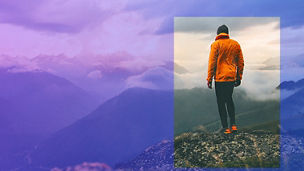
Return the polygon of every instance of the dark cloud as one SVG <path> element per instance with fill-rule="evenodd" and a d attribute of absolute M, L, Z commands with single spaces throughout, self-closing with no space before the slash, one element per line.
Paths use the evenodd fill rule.
<path fill-rule="evenodd" d="M 174 30 L 173 25 L 172 25 L 174 17 L 216 17 L 220 16 L 231 17 L 281 17 L 281 27 L 299 27 L 303 25 L 304 21 L 302 18 L 302 12 L 304 8 L 304 1 L 298 0 L 284 1 L 270 0 L 266 1 L 246 0 L 236 0 L 232 1 L 218 0 L 211 1 L 199 0 L 175 1 L 171 0 L 159 3 L 148 3 L 156 0 L 151 0 L 149 1 L 145 1 L 141 3 L 138 1 L 133 2 L 133 1 L 128 4 L 128 10 L 134 10 L 141 11 L 146 18 L 157 17 L 165 17 L 165 18 L 159 28 L 156 32 L 156 34 L 161 34 L 172 33 Z"/>
<path fill-rule="evenodd" d="M 9 0 L 11 1 L 4 0 L 0 0 L 0 22 L 3 23 L 18 23 L 20 22 L 22 24 L 26 23 L 29 19 L 32 12 L 34 10 L 40 6 L 42 1 L 36 0 L 24 0 L 23 3 L 19 3 L 21 2 L 17 0 Z"/>
<path fill-rule="evenodd" d="M 186 68 L 181 65 L 178 64 L 174 62 L 174 72 L 178 74 L 185 74 L 190 72 L 186 69 Z"/>
<path fill-rule="evenodd" d="M 149 0 L 143 1 L 137 0 L 133 0 L 128 3 L 124 9 L 124 11 L 136 11 L 140 13 L 147 19 L 154 18 L 159 18 L 163 20 L 155 34 L 165 34 L 173 32 L 173 17 L 210 17 L 219 16 L 236 17 L 234 16 L 251 17 L 253 16 L 258 17 L 281 17 L 281 27 L 299 27 L 303 25 L 304 21 L 301 16 L 304 8 L 304 1 L 299 0 L 283 1 L 272 0 L 266 1 L 247 0 L 245 1 L 241 0 L 229 1 L 229 2 L 222 0 L 209 1 L 205 0 L 183 0 L 179 1 L 171 0 L 162 1 L 156 0 Z M 100 23 L 114 12 L 108 11 L 102 11 L 95 3 L 98 1 L 78 1 L 74 0 L 73 4 L 81 3 L 80 5 L 72 6 L 65 9 L 56 11 L 57 7 L 60 8 L 66 3 L 71 1 L 63 1 L 65 2 L 46 0 L 0 0 L 0 22 L 14 24 L 33 29 L 60 32 L 78 32 L 90 25 L 96 23 Z M 48 15 L 49 19 L 45 18 L 42 19 L 38 17 L 41 12 L 35 13 L 38 10 L 45 4 L 53 2 L 55 3 L 52 7 L 57 15 L 62 15 L 62 21 L 52 20 L 53 15 Z M 71 15 L 71 16 L 65 19 L 66 14 Z"/>
<path fill-rule="evenodd" d="M 257 25 L 261 25 L 273 22 L 279 21 L 279 18 L 267 17 L 258 17 L 260 18 L 254 17 L 238 17 L 236 18 L 232 17 L 226 18 L 228 17 L 194 17 L 196 18 L 188 17 L 178 17 L 174 19 L 174 31 L 177 32 L 190 32 L 199 33 L 203 32 L 210 33 L 216 33 L 216 31 L 219 26 L 224 24 L 228 26 L 230 30 L 236 31 L 241 30 L 247 27 Z"/>
<path fill-rule="evenodd" d="M 100 23 L 112 14 L 111 11 L 104 11 L 97 7 L 94 1 L 87 1 L 82 5 L 83 2 L 79 1 L 73 1 L 73 3 L 70 1 L 61 2 L 48 0 L 26 0 L 22 1 L 16 0 L 0 0 L 0 22 L 12 24 L 35 30 L 49 31 L 54 32 L 58 32 L 73 33 L 78 32 L 89 26 L 95 24 Z"/>

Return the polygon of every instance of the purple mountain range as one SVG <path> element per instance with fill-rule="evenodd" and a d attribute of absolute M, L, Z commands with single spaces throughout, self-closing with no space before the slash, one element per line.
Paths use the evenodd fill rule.
<path fill-rule="evenodd" d="M 59 167 L 60 168 L 85 162 L 103 162 L 108 164 L 113 167 L 116 163 L 130 159 L 137 155 L 147 147 L 164 139 L 172 139 L 173 135 L 173 91 L 168 91 L 154 90 L 139 88 L 132 88 L 125 91 L 118 96 L 111 99 L 101 105 L 93 112 L 71 125 L 57 132 L 51 137 L 37 146 L 30 156 L 31 160 L 31 169 L 44 167 L 47 168 Z"/>
<path fill-rule="evenodd" d="M 53 75 L 49 73 L 37 71 L 38 72 L 9 72 L 6 70 L 0 70 L 0 98 L 2 111 L 0 116 L 2 121 L 5 120 L 9 130 L 1 129 L 1 133 L 12 133 L 17 134 L 24 133 L 49 134 L 54 132 L 86 115 L 89 112 L 96 106 L 96 103 L 92 97 L 82 89 L 74 85 L 65 79 Z"/>
<path fill-rule="evenodd" d="M 95 99 L 90 96 L 87 92 L 71 83 L 71 82 L 59 77 L 46 72 L 39 71 L 25 72 L 12 72 L 12 68 L 2 69 L 0 71 L 0 127 L 0 134 L 1 138 L 0 147 L 0 163 L 1 169 L 8 165 L 9 165 L 8 160 L 13 163 L 17 162 L 10 158 L 10 156 L 15 156 L 26 150 L 44 138 L 49 136 L 53 133 L 79 119 L 87 114 L 97 106 Z"/>
<path fill-rule="evenodd" d="M 303 121 L 304 123 L 304 79 L 295 82 L 293 81 L 285 81 L 281 83 L 278 87 L 282 90 L 287 90 L 294 91 L 294 93 L 288 97 L 284 99 L 281 100 L 281 122 L 282 130 L 286 132 L 298 130 L 304 130 Z M 302 131 L 298 131 L 297 135 L 299 132 L 302 136 L 303 135 Z"/>
<path fill-rule="evenodd" d="M 281 83 L 281 85 L 279 86 L 281 89 L 292 90 L 297 89 L 294 93 L 285 99 L 284 98 L 281 102 L 281 117 L 284 118 L 289 118 L 292 116 L 304 113 L 304 106 L 303 108 L 304 100 L 304 79 L 294 82 L 290 81 Z"/>
<path fill-rule="evenodd" d="M 280 84 L 277 88 L 277 89 L 281 88 L 279 89 L 286 90 L 293 90 L 297 89 L 304 88 L 304 79 L 300 79 L 302 80 L 294 81 L 285 81 Z"/>

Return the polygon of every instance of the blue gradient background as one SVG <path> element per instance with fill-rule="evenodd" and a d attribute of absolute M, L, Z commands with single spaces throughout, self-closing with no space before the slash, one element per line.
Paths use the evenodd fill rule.
<path fill-rule="evenodd" d="M 1 97 L 1 136 L 3 140 L 0 143 L 2 153 L 0 166 L 3 171 L 15 166 L 31 170 L 49 169 L 55 167 L 64 168 L 85 162 L 101 162 L 114 167 L 114 162 L 133 158 L 146 148 L 165 139 L 173 140 L 173 41 L 174 17 L 280 17 L 281 31 L 281 81 L 296 81 L 304 78 L 304 42 L 304 23 L 303 16 L 304 2 L 299 0 L 283 1 L 271 0 L 267 1 L 245 0 L 226 1 L 222 0 L 211 1 L 203 0 L 164 1 L 150 0 L 142 1 L 138 0 L 102 1 L 91 0 L 85 1 L 78 0 L 74 1 L 29 0 L 25 1 L 11 0 L 0 0 L 0 35 Z M 284 130 L 283 134 L 293 136 L 295 140 L 303 138 L 303 131 L 295 131 L 289 110 L 303 118 L 300 108 L 291 105 L 303 102 L 303 96 L 299 96 L 292 101 L 281 103 L 281 125 Z M 300 169 L 300 163 L 288 163 L 290 168 Z M 304 125 L 298 122 L 296 130 L 304 130 Z M 281 167 L 285 169 L 284 163 L 282 158 Z M 156 104 L 153 108 L 148 104 Z M 74 153 L 73 149 L 81 150 Z M 55 160 L 62 157 L 60 162 Z M 283 138 L 281 144 L 286 143 Z M 299 147 L 303 152 L 303 145 Z M 109 155 L 97 156 L 105 153 Z M 54 161 L 56 164 L 48 164 Z"/>

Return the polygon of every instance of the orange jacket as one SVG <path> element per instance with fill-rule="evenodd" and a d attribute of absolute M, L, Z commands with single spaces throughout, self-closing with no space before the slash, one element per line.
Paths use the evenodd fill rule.
<path fill-rule="evenodd" d="M 244 62 L 242 53 L 241 48 L 237 41 L 230 39 L 228 34 L 224 33 L 221 33 L 216 37 L 215 42 L 212 43 L 209 57 L 208 72 L 207 81 L 211 82 L 214 76 L 215 81 L 218 82 L 234 81 L 238 79 L 241 80 L 242 78 L 243 70 L 244 66 Z"/>

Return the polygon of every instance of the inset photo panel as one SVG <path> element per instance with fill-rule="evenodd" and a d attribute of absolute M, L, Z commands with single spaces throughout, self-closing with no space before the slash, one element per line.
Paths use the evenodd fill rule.
<path fill-rule="evenodd" d="M 174 17 L 174 168 L 280 168 L 280 92 L 279 88 L 280 80 L 280 17 Z"/>

